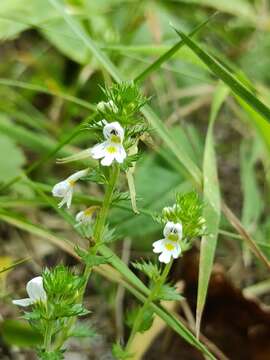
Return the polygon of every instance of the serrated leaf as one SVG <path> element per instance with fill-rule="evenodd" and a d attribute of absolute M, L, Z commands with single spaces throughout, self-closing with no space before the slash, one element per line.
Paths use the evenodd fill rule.
<path fill-rule="evenodd" d="M 168 284 L 164 284 L 160 289 L 160 290 L 157 294 L 157 299 L 161 300 L 170 301 L 179 301 L 183 300 L 183 296 L 180 295 L 178 291 L 175 287 Z"/>
<path fill-rule="evenodd" d="M 105 256 L 95 255 L 87 252 L 78 248 L 75 249 L 76 252 L 81 258 L 86 265 L 90 267 L 98 266 L 103 264 L 107 264 L 109 262 L 107 258 Z"/>
<path fill-rule="evenodd" d="M 132 263 L 133 267 L 141 271 L 152 280 L 157 279 L 160 275 L 160 269 L 159 269 L 157 264 L 153 264 L 151 261 L 145 262 L 147 261 L 142 261 L 140 262 L 134 262 Z"/>
<path fill-rule="evenodd" d="M 77 324 L 74 328 L 70 334 L 71 337 L 85 338 L 86 337 L 91 338 L 96 336 L 97 334 L 95 330 L 88 324 Z"/>
<path fill-rule="evenodd" d="M 38 353 L 39 358 L 42 360 L 63 360 L 64 358 L 64 354 L 65 350 L 57 350 L 48 352 L 48 351 L 43 350 L 39 350 Z"/>

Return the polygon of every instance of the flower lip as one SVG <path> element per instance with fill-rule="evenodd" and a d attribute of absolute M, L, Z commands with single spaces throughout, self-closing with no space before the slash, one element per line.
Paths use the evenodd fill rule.
<path fill-rule="evenodd" d="M 101 165 L 106 166 L 110 166 L 114 160 L 115 161 L 122 164 L 127 155 L 125 150 L 122 144 L 124 137 L 124 130 L 121 125 L 117 122 L 111 122 L 113 123 L 108 123 L 104 126 L 103 131 L 104 136 L 106 140 L 104 142 L 96 144 L 91 150 L 91 154 L 94 159 L 101 159 Z"/>
<path fill-rule="evenodd" d="M 179 223 L 170 222 L 170 221 L 166 223 L 163 231 L 164 235 L 164 238 L 153 243 L 153 253 L 160 253 L 159 257 L 159 261 L 165 263 L 169 263 L 173 257 L 175 259 L 179 257 L 181 253 L 180 241 L 182 237 L 182 225 L 179 221 Z"/>
<path fill-rule="evenodd" d="M 166 223 L 163 233 L 165 238 L 168 238 L 172 240 L 180 240 L 182 237 L 182 225 L 180 222 L 176 223 L 170 221 Z"/>
<path fill-rule="evenodd" d="M 124 138 L 124 130 L 122 126 L 121 126 L 119 122 L 111 122 L 113 123 L 108 123 L 104 126 L 103 131 L 104 136 L 107 140 L 108 139 L 112 140 L 112 136 L 113 138 L 118 140 L 116 142 L 122 143 L 122 142 Z"/>
<path fill-rule="evenodd" d="M 43 286 L 43 277 L 39 276 L 32 279 L 27 283 L 26 288 L 27 293 L 29 297 L 24 299 L 15 300 L 11 301 L 16 305 L 26 307 L 32 305 L 38 301 L 45 302 L 47 301 L 47 295 Z"/>

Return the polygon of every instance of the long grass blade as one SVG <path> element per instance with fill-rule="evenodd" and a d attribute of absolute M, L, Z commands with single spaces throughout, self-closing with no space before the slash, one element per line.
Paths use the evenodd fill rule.
<path fill-rule="evenodd" d="M 181 40 L 171 48 L 167 51 L 154 62 L 150 65 L 140 74 L 134 79 L 134 82 L 140 82 L 144 80 L 149 74 L 158 69 L 161 65 L 172 57 L 185 43 L 183 40 Z M 208 19 L 197 26 L 189 33 L 189 36 L 193 36 L 203 28 L 216 16 L 217 12 L 216 12 L 208 18 Z"/>
<path fill-rule="evenodd" d="M 197 339 L 199 336 L 201 319 L 205 303 L 209 281 L 213 264 L 217 241 L 221 210 L 220 197 L 220 192 L 218 179 L 217 166 L 214 145 L 214 138 L 213 133 L 214 123 L 217 117 L 220 108 L 228 96 L 229 90 L 226 85 L 220 84 L 213 99 L 205 147 L 203 166 L 203 181 L 204 187 L 203 192 L 205 204 L 204 213 L 204 217 L 206 221 L 207 231 L 207 235 L 203 236 L 200 249 L 200 256 L 199 277 L 196 314 L 196 329 Z"/>
<path fill-rule="evenodd" d="M 230 88 L 232 92 L 240 97 L 244 101 L 248 104 L 255 110 L 261 114 L 269 123 L 270 121 L 270 109 L 255 96 L 248 89 L 245 85 L 232 74 L 221 64 L 212 56 L 201 48 L 196 42 L 191 39 L 180 30 L 174 28 L 177 33 L 183 40 L 190 49 L 208 66 L 210 70 Z"/>

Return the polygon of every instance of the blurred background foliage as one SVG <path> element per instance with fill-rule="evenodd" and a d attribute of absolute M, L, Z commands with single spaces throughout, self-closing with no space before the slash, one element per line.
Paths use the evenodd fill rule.
<path fill-rule="evenodd" d="M 49 243 L 64 249 L 63 238 L 75 243 L 80 241 L 67 224 L 53 212 L 36 188 L 49 193 L 52 185 L 81 166 L 80 164 L 56 165 L 54 159 L 72 154 L 93 144 L 95 140 L 89 131 L 76 131 L 81 122 L 94 115 L 95 104 L 103 99 L 100 85 L 112 83 L 111 76 L 48 0 L 0 0 L 0 181 L 1 185 L 0 206 L 0 234 L 1 260 L 4 264 L 8 255 L 12 261 L 31 255 L 34 264 L 24 266 L 24 271 L 19 275 L 13 270 L 11 288 L 4 282 L 1 291 L 3 298 L 14 292 L 17 283 L 46 264 L 54 264 L 58 261 L 73 262 Z M 149 65 L 180 40 L 170 24 L 188 33 L 217 10 L 220 12 L 195 36 L 195 40 L 233 72 L 269 107 L 270 81 L 270 3 L 266 0 L 174 0 L 170 1 L 128 0 L 67 0 L 61 2 L 77 24 L 111 60 L 126 79 L 134 79 Z M 220 185 L 222 197 L 241 220 L 246 230 L 251 234 L 266 257 L 270 259 L 269 187 L 270 183 L 270 129 L 263 118 L 239 99 L 229 95 L 216 121 L 214 133 Z M 175 144 L 184 150 L 198 167 L 202 168 L 210 107 L 219 81 L 204 63 L 187 47 L 183 47 L 141 83 L 143 93 L 151 98 L 150 103 L 167 128 Z M 152 141 L 140 144 L 143 155 L 136 166 L 135 179 L 140 214 L 135 216 L 130 210 L 129 201 L 125 200 L 112 210 L 110 221 L 116 228 L 118 239 L 132 240 L 131 259 L 150 255 L 152 241 L 159 237 L 161 229 L 153 220 L 151 214 L 172 203 L 175 193 L 192 190 L 193 183 L 186 171 L 169 147 L 152 128 Z M 244 289 L 261 282 L 267 276 L 266 269 L 252 256 L 250 251 L 233 231 L 227 220 L 222 216 L 218 247 L 215 261 L 223 266 L 233 283 Z M 77 210 L 85 203 L 98 202 L 102 197 L 102 188 L 96 185 L 81 188 L 83 196 L 76 196 Z M 109 308 L 113 306 L 113 290 L 95 287 L 97 295 L 110 292 Z M 266 283 L 261 296 L 267 303 L 270 285 Z M 121 256 L 121 241 L 112 245 Z M 121 190 L 128 189 L 123 176 Z M 28 181 L 23 171 L 27 173 L 32 182 Z"/>

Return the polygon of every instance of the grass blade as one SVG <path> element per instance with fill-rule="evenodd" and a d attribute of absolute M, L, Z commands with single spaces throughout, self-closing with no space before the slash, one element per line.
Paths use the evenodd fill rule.
<path fill-rule="evenodd" d="M 8 271 L 19 265 L 24 263 L 32 259 L 30 257 L 26 257 L 28 258 L 25 258 L 18 260 L 14 262 L 10 265 L 1 269 L 0 270 L 0 274 L 4 272 Z"/>
<path fill-rule="evenodd" d="M 199 277 L 196 314 L 196 332 L 198 338 L 199 336 L 201 319 L 205 303 L 209 281 L 213 264 L 217 241 L 221 210 L 220 197 L 220 192 L 218 180 L 217 166 L 214 146 L 213 127 L 219 111 L 229 92 L 228 88 L 222 84 L 220 84 L 213 99 L 204 153 L 203 170 L 204 189 L 203 190 L 204 200 L 206 204 L 204 210 L 204 217 L 206 221 L 207 229 L 207 235 L 203 236 L 200 249 L 200 256 Z"/>
<path fill-rule="evenodd" d="M 80 99 L 74 96 L 63 93 L 62 92 L 54 91 L 48 89 L 39 85 L 37 85 L 21 81 L 13 80 L 10 79 L 0 78 L 0 85 L 14 87 L 26 89 L 32 91 L 39 92 L 58 97 L 62 99 L 73 103 L 90 110 L 96 110 L 96 107 L 88 102 Z"/>
<path fill-rule="evenodd" d="M 89 48 L 93 54 L 98 60 L 108 71 L 114 79 L 118 82 L 123 80 L 120 74 L 114 64 L 110 60 L 110 59 L 103 54 L 89 36 L 85 32 L 80 23 L 75 21 L 66 11 L 64 7 L 56 0 L 49 0 L 53 7 L 55 7 L 65 20 L 66 22 L 74 32 L 85 44 Z"/>
<path fill-rule="evenodd" d="M 246 86 L 242 84 L 239 80 L 214 58 L 205 51 L 191 39 L 182 32 L 182 31 L 175 29 L 177 33 L 183 40 L 186 44 L 209 68 L 215 75 L 219 78 L 230 88 L 233 93 L 237 95 L 265 118 L 270 123 L 270 109 L 248 90 Z"/>
<path fill-rule="evenodd" d="M 140 74 L 134 79 L 134 82 L 140 82 L 144 80 L 148 75 L 157 69 L 166 61 L 172 57 L 185 43 L 182 39 L 170 49 L 167 51 L 161 56 L 153 63 L 149 66 Z M 200 24 L 194 28 L 194 30 L 189 33 L 189 36 L 193 36 L 209 23 L 212 19 L 216 16 L 217 12 L 212 15 L 205 21 Z"/>

